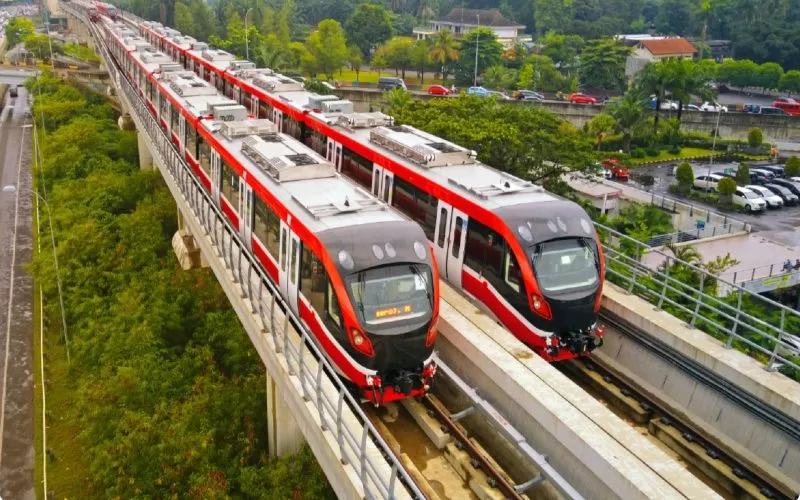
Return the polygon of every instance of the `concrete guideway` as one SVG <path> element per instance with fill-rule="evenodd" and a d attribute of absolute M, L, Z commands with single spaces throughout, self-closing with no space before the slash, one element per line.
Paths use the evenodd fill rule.
<path fill-rule="evenodd" d="M 27 107 L 27 92 L 21 88 L 17 98 L 6 98 L 6 106 L 0 114 L 0 497 L 27 499 L 35 498 L 34 486 L 33 371 L 33 281 L 25 268 L 32 259 L 33 245 L 32 222 L 32 183 L 30 166 L 31 154 L 30 125 L 24 124 Z"/>

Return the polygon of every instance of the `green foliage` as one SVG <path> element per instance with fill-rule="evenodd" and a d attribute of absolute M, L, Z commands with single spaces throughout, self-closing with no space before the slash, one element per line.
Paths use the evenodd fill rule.
<path fill-rule="evenodd" d="M 487 68 L 500 64 L 504 48 L 493 31 L 485 26 L 470 31 L 463 36 L 460 43 L 459 56 L 456 68 L 456 79 L 464 85 L 473 82 L 476 65 L 476 48 L 478 52 L 477 64 L 477 74 L 482 75 Z"/>
<path fill-rule="evenodd" d="M 95 53 L 92 49 L 84 45 L 68 44 L 63 44 L 62 49 L 64 53 L 72 57 L 82 60 L 94 62 L 99 62 L 100 58 Z"/>
<path fill-rule="evenodd" d="M 691 188 L 694 182 L 695 177 L 694 172 L 690 164 L 686 162 L 682 162 L 678 167 L 676 171 L 676 179 L 680 187 L 681 187 L 686 191 Z"/>
<path fill-rule="evenodd" d="M 405 71 L 412 67 L 414 40 L 408 37 L 394 37 L 384 45 L 384 51 L 386 58 L 388 67 L 396 70 L 400 70 L 404 79 L 405 77 Z"/>
<path fill-rule="evenodd" d="M 763 141 L 763 134 L 760 128 L 755 127 L 749 130 L 748 135 L 748 143 L 751 148 L 756 148 L 762 145 Z"/>
<path fill-rule="evenodd" d="M 644 119 L 646 107 L 643 99 L 636 92 L 628 92 L 620 98 L 614 100 L 607 106 L 607 110 L 610 115 L 615 121 L 615 125 L 614 130 L 623 135 L 623 146 L 626 153 L 630 152 L 631 140 L 633 135 Z"/>
<path fill-rule="evenodd" d="M 784 170 L 786 177 L 793 177 L 800 176 L 800 159 L 796 156 L 792 156 L 786 162 Z"/>
<path fill-rule="evenodd" d="M 368 56 L 372 48 L 374 48 L 390 39 L 392 35 L 392 25 L 390 16 L 388 11 L 381 5 L 369 3 L 361 3 L 347 19 L 344 25 L 347 33 L 348 42 L 359 47 L 364 55 Z"/>
<path fill-rule="evenodd" d="M 736 189 L 737 184 L 735 180 L 729 177 L 725 177 L 720 180 L 717 186 L 717 190 L 721 196 L 725 196 L 729 197 L 733 194 Z M 749 183 L 749 177 L 747 182 Z"/>
<path fill-rule="evenodd" d="M 445 29 L 438 32 L 432 39 L 429 52 L 430 59 L 439 66 L 442 71 L 443 77 L 443 83 L 446 83 L 447 76 L 450 71 L 452 64 L 458 61 L 460 57 L 459 48 L 459 44 L 455 39 L 451 31 Z"/>
<path fill-rule="evenodd" d="M 483 77 L 483 84 L 489 88 L 499 90 L 508 90 L 515 87 L 518 77 L 518 71 L 508 68 L 507 68 L 502 65 L 496 65 L 487 69 Z"/>
<path fill-rule="evenodd" d="M 54 55 L 63 53 L 63 49 L 61 48 L 60 44 L 52 42 L 46 34 L 41 34 L 35 33 L 23 38 L 25 49 L 32 53 L 37 59 L 44 61 L 50 61 L 51 50 Z"/>
<path fill-rule="evenodd" d="M 736 184 L 739 186 L 745 186 L 751 183 L 749 167 L 744 163 L 740 163 L 738 169 L 736 170 L 735 177 Z"/>
<path fill-rule="evenodd" d="M 623 91 L 627 85 L 627 80 L 625 76 L 625 65 L 627 58 L 632 52 L 632 48 L 625 45 L 615 39 L 603 39 L 590 41 L 580 55 L 580 79 L 582 84 L 591 88 L 599 88 Z"/>
<path fill-rule="evenodd" d="M 318 30 L 313 32 L 308 38 L 306 45 L 307 53 L 304 57 L 302 63 L 309 73 L 313 75 L 324 73 L 329 79 L 333 79 L 334 73 L 346 64 L 348 60 L 348 49 L 346 45 L 344 33 L 340 24 L 334 20 L 326 20 L 319 24 Z"/>
<path fill-rule="evenodd" d="M 320 470 L 308 452 L 276 462 L 266 459 L 265 376 L 263 366 L 220 287 L 209 270 L 182 271 L 176 264 L 169 241 L 176 230 L 175 205 L 158 172 L 138 169 L 135 133 L 120 131 L 104 99 L 60 83 L 48 74 L 28 86 L 43 90 L 33 106 L 48 128 L 40 133 L 43 161 L 39 186 L 44 186 L 52 213 L 70 342 L 72 365 L 62 376 L 75 390 L 61 406 L 47 408 L 58 417 L 49 420 L 49 429 L 63 436 L 63 426 L 80 429 L 68 438 L 70 447 L 83 451 L 77 458 L 89 464 L 84 480 L 88 491 L 100 491 L 103 497 L 127 498 L 180 496 L 210 498 L 275 495 L 284 499 L 299 491 L 311 497 L 333 498 Z M 52 255 L 46 251 L 36 255 L 30 268 L 46 299 L 45 315 L 50 319 L 58 317 L 58 293 Z M 79 464 L 55 462 L 52 469 L 70 476 Z M 60 494 L 59 474 L 49 475 L 51 489 Z"/>
<path fill-rule="evenodd" d="M 800 91 L 800 71 L 796 70 L 790 70 L 785 73 L 781 78 L 779 82 L 778 88 L 783 91 L 796 93 Z"/>
<path fill-rule="evenodd" d="M 547 183 L 559 178 L 562 173 L 574 170 L 583 170 L 594 163 L 591 140 L 581 132 L 557 116 L 534 106 L 510 106 L 497 103 L 489 99 L 467 96 L 456 98 L 425 101 L 405 100 L 391 107 L 390 112 L 398 122 L 413 125 L 467 148 L 476 150 L 481 161 L 517 176 Z"/>
<path fill-rule="evenodd" d="M 29 19 L 21 17 L 16 17 L 9 20 L 4 29 L 6 42 L 6 48 L 11 48 L 22 42 L 28 37 L 34 34 L 35 30 L 34 23 Z"/>

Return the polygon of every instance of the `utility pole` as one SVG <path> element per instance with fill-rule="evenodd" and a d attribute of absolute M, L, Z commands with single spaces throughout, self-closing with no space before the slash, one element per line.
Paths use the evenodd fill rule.
<path fill-rule="evenodd" d="M 476 34 L 476 49 L 475 60 L 474 77 L 474 81 L 473 86 L 477 86 L 478 66 L 479 41 L 480 33 L 479 30 Z M 478 24 L 478 28 L 480 28 L 480 17 L 478 14 L 477 18 Z M 463 8 L 462 11 L 463 13 Z"/>
<path fill-rule="evenodd" d="M 253 9 L 252 7 L 247 10 L 245 15 L 244 18 L 245 36 L 246 46 L 246 58 L 248 61 L 250 60 L 249 55 L 249 36 L 247 23 L 247 19 L 250 13 L 251 13 Z"/>

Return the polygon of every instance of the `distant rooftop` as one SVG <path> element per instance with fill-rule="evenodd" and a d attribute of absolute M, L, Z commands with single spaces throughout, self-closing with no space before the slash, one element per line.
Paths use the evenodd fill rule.
<path fill-rule="evenodd" d="M 679 37 L 675 38 L 668 38 L 658 39 L 642 40 L 640 45 L 645 49 L 655 56 L 663 56 L 677 54 L 693 54 L 697 52 L 697 49 L 687 40 L 684 38 Z"/>
<path fill-rule="evenodd" d="M 457 7 L 452 9 L 447 15 L 438 20 L 439 23 L 457 24 L 475 26 L 500 27 L 511 27 L 524 28 L 525 26 L 516 23 L 505 18 L 498 9 L 485 10 L 477 9 L 469 9 Z"/>

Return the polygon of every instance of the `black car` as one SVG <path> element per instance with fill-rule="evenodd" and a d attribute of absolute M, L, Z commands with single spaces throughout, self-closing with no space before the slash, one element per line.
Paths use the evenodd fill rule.
<path fill-rule="evenodd" d="M 747 184 L 761 184 L 767 182 L 766 178 L 762 173 L 759 177 L 759 174 L 754 172 L 750 172 L 750 182 Z M 724 177 L 728 177 L 735 180 L 736 178 L 736 173 L 735 171 L 731 173 L 721 172 L 716 172 L 716 174 Z"/>
<path fill-rule="evenodd" d="M 774 173 L 776 178 L 785 178 L 784 167 L 780 165 L 768 165 L 759 167 L 757 168 L 770 171 Z"/>
<path fill-rule="evenodd" d="M 796 183 L 785 179 L 774 179 L 771 184 L 781 186 L 787 189 L 800 198 L 800 183 Z"/>
<path fill-rule="evenodd" d="M 544 100 L 544 96 L 537 92 L 530 90 L 526 90 L 518 90 L 515 94 L 516 99 L 521 100 L 540 102 Z"/>
<path fill-rule="evenodd" d="M 796 205 L 800 199 L 799 195 L 794 194 L 787 188 L 783 186 L 772 183 L 763 185 L 766 188 L 781 198 L 786 206 L 792 205 Z"/>

